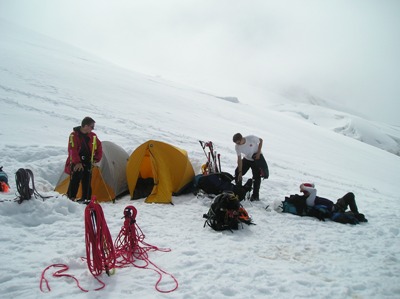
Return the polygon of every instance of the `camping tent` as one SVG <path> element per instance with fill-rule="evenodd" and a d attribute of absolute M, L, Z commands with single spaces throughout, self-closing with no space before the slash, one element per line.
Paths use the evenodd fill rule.
<path fill-rule="evenodd" d="M 126 166 L 129 155 L 123 148 L 109 141 L 103 141 L 102 144 L 103 155 L 99 165 L 94 167 L 92 171 L 92 180 L 91 184 L 92 188 L 92 195 L 95 195 L 97 200 L 101 202 L 114 200 L 119 195 L 128 191 L 126 177 Z M 70 180 L 69 174 L 63 172 L 60 177 L 55 189 L 59 193 L 63 194 L 67 193 Z M 81 185 L 76 198 L 81 198 Z"/>
<path fill-rule="evenodd" d="M 131 155 L 128 160 L 126 172 L 129 190 L 131 197 L 135 199 L 134 195 L 144 182 L 150 180 L 151 182 L 149 192 L 142 197 L 147 197 L 145 202 L 150 203 L 171 203 L 173 193 L 179 193 L 183 187 L 191 183 L 194 177 L 194 170 L 188 158 L 187 152 L 184 150 L 160 141 L 149 140 L 138 147 Z"/>

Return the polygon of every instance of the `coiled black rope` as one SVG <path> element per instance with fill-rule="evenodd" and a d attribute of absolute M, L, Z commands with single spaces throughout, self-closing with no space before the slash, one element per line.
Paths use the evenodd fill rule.
<path fill-rule="evenodd" d="M 25 169 L 21 168 L 16 172 L 15 177 L 16 184 L 18 195 L 17 194 L 18 202 L 18 203 L 22 203 L 23 200 L 28 200 L 32 198 L 32 196 L 39 197 L 43 199 L 47 198 L 38 193 L 34 185 L 34 177 L 33 172 L 29 169 Z M 30 187 L 30 182 L 32 182 L 32 187 Z"/>

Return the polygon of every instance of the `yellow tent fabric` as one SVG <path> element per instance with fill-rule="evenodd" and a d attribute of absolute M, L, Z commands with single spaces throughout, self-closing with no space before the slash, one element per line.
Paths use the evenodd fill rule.
<path fill-rule="evenodd" d="M 177 192 L 193 180 L 194 176 L 194 171 L 189 159 L 186 151 L 172 145 L 162 142 L 153 140 L 149 140 L 138 147 L 130 156 L 127 164 L 126 173 L 129 191 L 132 198 L 139 178 L 145 179 L 152 178 L 155 183 L 150 195 L 146 198 L 145 202 L 150 203 L 172 203 L 172 194 Z"/>
<path fill-rule="evenodd" d="M 92 189 L 92 195 L 96 196 L 97 201 L 102 202 L 115 200 L 115 198 L 128 190 L 126 178 L 126 166 L 129 155 L 123 148 L 109 141 L 103 141 L 102 144 L 103 152 L 103 156 L 98 166 L 94 167 L 92 170 L 92 179 L 91 183 Z M 70 176 L 63 171 L 54 190 L 62 194 L 66 194 L 67 192 L 70 180 Z M 78 191 L 77 198 L 81 198 L 82 193 L 81 186 L 80 186 Z"/>

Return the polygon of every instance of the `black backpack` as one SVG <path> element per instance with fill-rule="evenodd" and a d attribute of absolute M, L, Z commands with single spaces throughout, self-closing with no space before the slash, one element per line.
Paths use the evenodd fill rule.
<path fill-rule="evenodd" d="M 233 176 L 228 173 L 224 172 L 219 172 L 221 173 L 213 173 L 205 175 L 199 175 L 197 179 L 197 187 L 205 192 L 205 193 L 210 194 L 214 194 L 216 195 L 226 191 L 233 191 L 233 186 L 232 182 L 234 178 L 233 177 Z"/>
<path fill-rule="evenodd" d="M 221 172 L 219 173 L 213 173 L 205 175 L 198 175 L 195 179 L 195 189 L 199 190 L 203 190 L 205 193 L 210 194 L 218 195 L 224 192 L 232 192 L 238 196 L 239 200 L 245 199 L 247 193 L 251 191 L 252 187 L 252 179 L 249 179 L 244 186 L 236 185 L 232 182 L 235 178 L 230 174 L 226 172 Z"/>
<path fill-rule="evenodd" d="M 216 196 L 207 214 L 202 215 L 206 220 L 204 226 L 208 225 L 212 228 L 217 231 L 230 230 L 237 230 L 239 227 L 239 223 L 253 224 L 251 219 L 244 208 L 243 208 L 238 199 L 233 192 L 225 192 Z"/>

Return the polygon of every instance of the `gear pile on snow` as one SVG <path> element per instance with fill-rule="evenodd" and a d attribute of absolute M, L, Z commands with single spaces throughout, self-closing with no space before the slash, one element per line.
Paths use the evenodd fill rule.
<path fill-rule="evenodd" d="M 216 196 L 207 214 L 202 215 L 206 219 L 204 227 L 207 225 L 217 231 L 228 230 L 239 230 L 239 225 L 244 223 L 249 225 L 254 224 L 251 218 L 247 212 L 244 208 L 240 203 L 237 197 L 234 193 L 230 192 L 225 192 L 217 196 Z"/>

